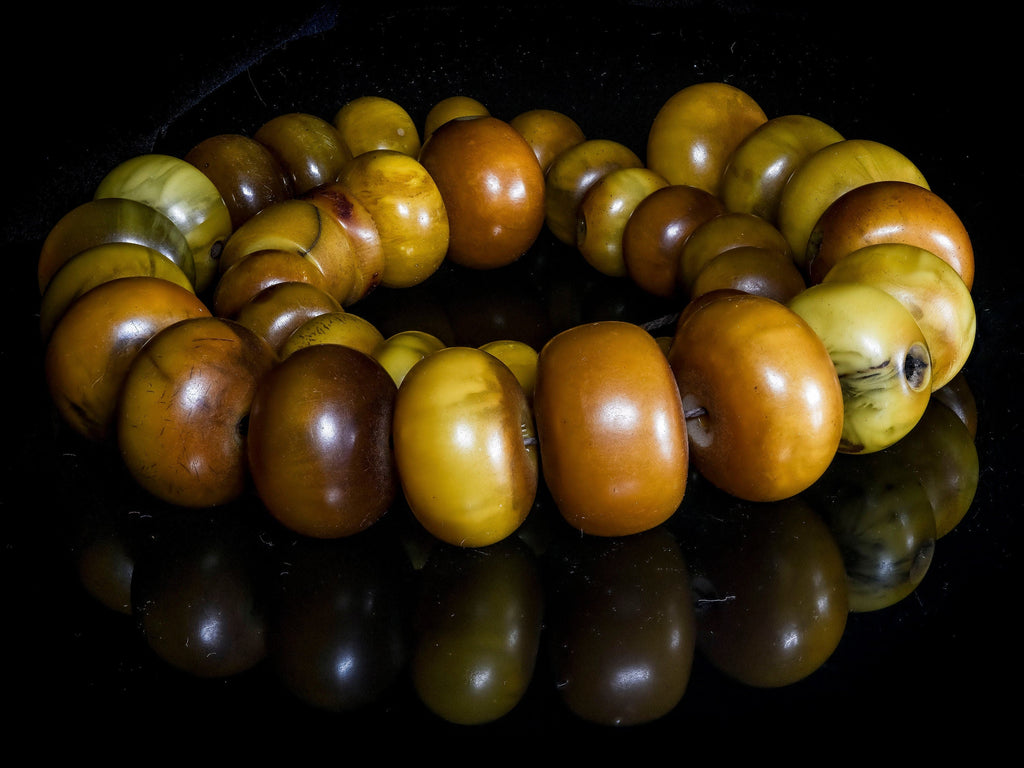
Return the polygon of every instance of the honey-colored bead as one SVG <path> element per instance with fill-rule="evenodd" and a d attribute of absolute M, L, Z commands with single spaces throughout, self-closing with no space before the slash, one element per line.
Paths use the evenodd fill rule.
<path fill-rule="evenodd" d="M 549 166 L 545 179 L 545 221 L 548 228 L 557 239 L 566 244 L 575 247 L 577 238 L 579 206 L 587 192 L 593 185 L 609 172 L 621 168 L 638 168 L 643 166 L 642 160 L 630 149 L 617 141 L 605 139 L 588 139 L 561 152 Z"/>
<path fill-rule="evenodd" d="M 933 391 L 945 386 L 961 371 L 972 351 L 975 342 L 977 321 L 974 303 L 970 292 L 952 266 L 929 251 L 906 243 L 880 243 L 861 248 L 847 255 L 830 270 L 823 282 L 843 281 L 864 283 L 878 287 L 898 300 L 910 311 L 926 339 L 932 363 L 931 386 Z"/>
<path fill-rule="evenodd" d="M 231 215 L 216 186 L 205 174 L 189 162 L 173 156 L 153 153 L 134 157 L 119 164 L 105 175 L 96 188 L 94 199 L 113 198 L 133 199 L 150 206 L 167 216 L 184 235 L 192 252 L 195 273 L 194 286 L 200 294 L 210 288 L 218 274 L 218 262 L 223 244 L 232 231 Z"/>
<path fill-rule="evenodd" d="M 151 247 L 135 243 L 114 242 L 91 247 L 75 255 L 62 265 L 52 277 L 40 300 L 40 333 L 43 340 L 47 340 L 53 328 L 70 305 L 79 297 L 91 289 L 105 282 L 124 277 L 155 277 L 173 282 L 191 293 L 195 293 L 194 286 L 176 264 Z"/>
<path fill-rule="evenodd" d="M 294 195 L 299 195 L 321 184 L 336 180 L 339 170 L 353 156 L 333 124 L 318 116 L 301 112 L 296 112 L 276 116 L 260 126 L 252 137 L 266 146 L 275 157 L 289 180 Z"/>
<path fill-rule="evenodd" d="M 918 184 L 892 180 L 867 183 L 842 194 L 821 215 L 810 233 L 807 256 L 810 282 L 821 282 L 834 264 L 848 254 L 863 247 L 888 242 L 897 242 L 924 248 L 950 264 L 957 272 L 969 290 L 973 287 L 975 262 L 973 246 L 965 225 L 950 205 L 931 190 Z"/>
<path fill-rule="evenodd" d="M 55 272 L 70 258 L 90 247 L 115 242 L 129 242 L 147 246 L 159 252 L 178 265 L 191 282 L 195 285 L 195 268 L 192 252 L 183 233 L 169 218 L 150 206 L 135 200 L 115 198 L 101 198 L 83 203 L 62 216 L 48 233 L 43 242 L 38 261 L 38 286 L 41 295 Z"/>
<path fill-rule="evenodd" d="M 328 293 L 309 283 L 301 282 L 280 282 L 265 288 L 240 308 L 233 319 L 266 341 L 276 352 L 280 350 L 292 333 L 309 319 L 326 313 L 343 311 L 341 305 Z"/>
<path fill-rule="evenodd" d="M 752 246 L 781 252 L 792 258 L 788 242 L 780 231 L 768 221 L 753 214 L 738 212 L 728 212 L 719 216 L 709 219 L 694 230 L 680 251 L 677 275 L 681 288 L 688 294 L 697 276 L 707 263 L 723 252 L 739 246 Z"/>
<path fill-rule="evenodd" d="M 344 311 L 334 311 L 320 314 L 310 318 L 297 327 L 280 346 L 279 355 L 284 360 L 299 349 L 316 344 L 337 344 L 349 347 L 368 355 L 373 356 L 374 351 L 383 344 L 385 340 L 382 334 L 371 322 L 360 316 Z"/>
<path fill-rule="evenodd" d="M 542 170 L 546 172 L 554 158 L 564 150 L 583 142 L 586 138 L 585 133 L 575 120 L 562 112 L 549 109 L 533 109 L 521 113 L 510 120 L 509 124 L 521 134 L 534 151 Z"/>
<path fill-rule="evenodd" d="M 537 372 L 537 366 L 539 354 L 534 348 L 525 342 L 513 339 L 502 339 L 487 342 L 479 348 L 493 355 L 505 364 L 515 375 L 527 397 L 528 401 L 532 403 Z"/>
<path fill-rule="evenodd" d="M 395 150 L 416 157 L 421 147 L 420 137 L 414 121 L 403 107 L 391 99 L 379 96 L 361 96 L 347 102 L 334 114 L 333 123 L 352 156 L 379 149 Z"/>
<path fill-rule="evenodd" d="M 234 321 L 213 317 L 199 317 L 178 322 L 157 333 L 136 355 L 126 375 L 116 418 L 117 441 L 123 463 L 137 483 L 152 495 L 173 505 L 192 508 L 220 506 L 236 499 L 246 490 L 247 474 L 245 422 L 259 381 L 274 367 L 277 359 L 272 349 L 256 335 Z"/>
<path fill-rule="evenodd" d="M 842 387 L 843 413 L 842 438 L 838 450 L 844 453 L 868 454 L 889 447 L 909 433 L 921 418 L 931 395 L 932 362 L 926 339 L 910 311 L 894 297 L 874 285 L 836 280 L 811 286 L 792 299 L 787 306 L 811 327 L 827 348 Z"/>
<path fill-rule="evenodd" d="M 725 212 L 724 204 L 715 196 L 699 188 L 685 185 L 670 185 L 652 192 L 637 205 L 627 222 L 623 234 L 623 257 L 629 278 L 641 288 L 654 295 L 669 298 L 678 295 L 680 286 L 678 276 L 681 250 L 692 233 L 704 222 Z"/>
<path fill-rule="evenodd" d="M 320 208 L 324 213 L 335 218 L 347 234 L 353 257 L 354 274 L 352 287 L 342 303 L 347 306 L 360 301 L 372 292 L 382 282 L 385 266 L 385 254 L 379 231 L 371 213 L 356 197 L 345 184 L 337 181 L 321 185 L 311 190 L 302 197 Z"/>
<path fill-rule="evenodd" d="M 393 150 L 374 150 L 357 156 L 345 165 L 337 178 L 369 212 L 376 224 L 384 255 L 384 269 L 380 285 L 393 288 L 407 288 L 421 283 L 436 272 L 444 260 L 449 245 L 450 229 L 444 201 L 437 185 L 424 167 L 417 159 Z"/>
<path fill-rule="evenodd" d="M 726 289 L 733 289 L 766 297 L 784 304 L 807 287 L 804 278 L 787 252 L 759 246 L 737 246 L 723 252 L 706 263 L 696 276 L 691 287 L 691 299 L 711 292 Z"/>
<path fill-rule="evenodd" d="M 275 157 L 266 146 L 252 138 L 241 134 L 219 134 L 200 141 L 185 154 L 184 159 L 199 169 L 214 183 L 229 211 L 233 230 L 270 204 L 290 198 L 293 194 L 289 179 Z"/>
<path fill-rule="evenodd" d="M 160 330 L 187 318 L 210 316 L 209 310 L 192 291 L 162 278 L 144 276 L 119 278 L 105 282 L 85 293 L 70 305 L 51 333 L 45 352 L 45 374 L 52 400 L 62 419 L 78 433 L 92 440 L 105 440 L 111 435 L 118 401 L 125 376 L 138 351 Z"/>
<path fill-rule="evenodd" d="M 338 220 L 307 200 L 293 198 L 269 206 L 261 211 L 232 234 L 225 244 L 221 258 L 221 271 L 225 272 L 251 254 L 268 250 L 286 251 L 299 254 L 319 268 L 325 279 L 327 292 L 341 304 L 348 300 L 355 282 L 356 262 L 351 242 Z"/>
<path fill-rule="evenodd" d="M 443 99 L 435 103 L 429 110 L 425 118 L 423 136 L 424 143 L 436 129 L 450 120 L 469 117 L 481 117 L 490 116 L 490 112 L 484 104 L 475 98 L 463 95 L 455 95 Z"/>
<path fill-rule="evenodd" d="M 847 139 L 827 145 L 811 154 L 795 169 L 785 185 L 779 198 L 777 225 L 788 241 L 796 262 L 803 270 L 807 268 L 810 235 L 822 214 L 843 194 L 859 186 L 873 182 L 890 180 L 907 182 L 928 188 L 928 183 L 921 172 L 910 159 L 894 148 L 876 141 L 861 139 Z"/>
<path fill-rule="evenodd" d="M 736 87 L 725 83 L 705 82 L 685 87 L 670 97 L 660 108 L 652 121 L 647 142 L 646 165 L 672 183 L 695 186 L 720 197 L 721 180 L 726 164 L 736 147 L 755 129 L 767 121 L 764 111 L 750 95 Z"/>
<path fill-rule="evenodd" d="M 444 342 L 433 334 L 417 330 L 408 330 L 394 333 L 375 349 L 371 354 L 388 372 L 397 386 L 401 385 L 405 377 L 415 364 L 429 355 L 445 347 Z"/>
<path fill-rule="evenodd" d="M 807 157 L 823 147 L 844 139 L 842 135 L 829 125 L 811 116 L 795 114 L 774 117 L 756 128 L 741 141 L 727 161 L 722 177 L 720 195 L 728 210 L 752 213 L 775 223 L 781 192 L 791 174 Z"/>
<path fill-rule="evenodd" d="M 623 253 L 623 237 L 628 220 L 639 203 L 651 193 L 669 185 L 660 174 L 645 168 L 621 168 L 611 171 L 590 187 L 579 206 L 577 216 L 577 248 L 587 263 L 605 275 L 622 278 L 628 274 Z"/>
<path fill-rule="evenodd" d="M 328 288 L 326 278 L 318 266 L 298 252 L 270 249 L 257 251 L 236 262 L 222 274 L 215 287 L 211 301 L 212 309 L 217 316 L 234 318 L 242 306 L 266 288 L 281 282 L 302 282 L 311 284 L 326 292 Z"/>

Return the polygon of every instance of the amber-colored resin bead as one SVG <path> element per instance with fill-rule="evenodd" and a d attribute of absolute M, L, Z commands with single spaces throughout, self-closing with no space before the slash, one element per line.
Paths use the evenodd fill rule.
<path fill-rule="evenodd" d="M 280 347 L 279 354 L 282 359 L 307 346 L 318 344 L 338 344 L 352 348 L 371 356 L 385 341 L 383 335 L 372 323 L 361 316 L 344 311 L 337 311 L 319 314 L 306 320 L 293 331 Z"/>
<path fill-rule="evenodd" d="M 323 344 L 303 348 L 278 364 L 260 384 L 251 407 L 247 448 L 248 463 L 255 490 L 270 513 L 289 529 L 314 538 L 336 538 L 352 535 L 371 526 L 387 511 L 397 492 L 397 476 L 390 445 L 390 433 L 396 388 L 389 375 L 373 358 L 343 345 Z"/>
<path fill-rule="evenodd" d="M 42 244 L 38 262 L 38 286 L 41 295 L 53 275 L 67 260 L 90 247 L 115 242 L 131 242 L 147 246 L 159 252 L 177 264 L 194 285 L 196 273 L 191 249 L 183 233 L 169 218 L 150 206 L 135 200 L 116 198 L 93 199 L 76 207 L 61 217 L 48 233 Z"/>
<path fill-rule="evenodd" d="M 725 207 L 719 198 L 699 188 L 686 185 L 669 185 L 652 192 L 638 204 L 627 221 L 622 238 L 623 257 L 628 275 L 634 283 L 650 293 L 667 298 L 676 296 L 680 290 L 678 275 L 681 251 L 690 235 L 704 222 L 725 212 Z"/>
<path fill-rule="evenodd" d="M 475 98 L 463 95 L 455 95 L 443 99 L 435 103 L 429 110 L 425 118 L 423 136 L 424 143 L 437 128 L 453 119 L 469 117 L 483 117 L 490 116 L 490 111 L 484 104 Z"/>
<path fill-rule="evenodd" d="M 391 99 L 379 96 L 361 96 L 346 102 L 335 114 L 332 122 L 352 156 L 379 149 L 386 149 L 399 151 L 414 157 L 418 155 L 421 145 L 420 137 L 414 121 L 403 107 Z"/>
<path fill-rule="evenodd" d="M 307 200 L 294 198 L 268 206 L 233 233 L 225 244 L 221 258 L 221 271 L 226 271 L 250 255 L 261 251 L 272 250 L 286 251 L 299 254 L 319 268 L 325 279 L 327 292 L 340 303 L 348 302 L 355 282 L 356 260 L 350 240 L 336 218 Z"/>
<path fill-rule="evenodd" d="M 686 427 L 678 391 L 665 356 L 655 339 L 639 326 L 619 321 L 603 321 L 574 327 L 555 336 L 540 351 L 534 395 L 534 405 L 544 478 L 563 517 L 573 526 L 591 535 L 620 536 L 648 530 L 666 521 L 681 504 L 687 481 L 688 453 Z"/>
<path fill-rule="evenodd" d="M 806 287 L 804 278 L 787 252 L 760 246 L 738 246 L 725 251 L 708 261 L 698 273 L 691 286 L 691 298 L 722 289 L 733 289 L 766 297 L 785 304 Z"/>
<path fill-rule="evenodd" d="M 728 212 L 719 216 L 709 219 L 694 230 L 680 251 L 677 275 L 681 289 L 688 294 L 701 269 L 721 253 L 740 246 L 751 246 L 778 251 L 792 258 L 788 242 L 780 231 L 767 220 L 753 214 L 738 212 Z"/>
<path fill-rule="evenodd" d="M 318 116 L 301 112 L 294 112 L 276 116 L 260 126 L 252 137 L 266 146 L 275 157 L 289 180 L 294 195 L 301 194 L 321 184 L 333 181 L 342 167 L 353 156 L 332 123 Z"/>
<path fill-rule="evenodd" d="M 807 256 L 811 282 L 820 282 L 835 263 L 851 252 L 866 246 L 890 242 L 912 245 L 928 250 L 948 263 L 960 276 L 969 290 L 973 287 L 975 263 L 973 246 L 965 225 L 950 205 L 931 190 L 918 184 L 902 181 L 890 180 L 869 183 L 856 187 L 837 198 L 818 219 L 809 236 Z"/>
<path fill-rule="evenodd" d="M 728 210 L 751 213 L 776 222 L 780 193 L 792 173 L 809 155 L 827 145 L 843 140 L 843 136 L 829 125 L 811 116 L 795 114 L 774 117 L 756 128 L 736 147 L 726 164 L 722 178 L 720 195 Z"/>
<path fill-rule="evenodd" d="M 161 329 L 188 318 L 210 316 L 209 310 L 192 291 L 163 278 L 145 276 L 120 278 L 105 282 L 85 293 L 70 305 L 53 329 L 45 353 L 45 374 L 54 405 L 66 423 L 83 436 L 96 440 L 108 438 L 112 428 L 116 406 L 127 370 L 141 347 Z"/>
<path fill-rule="evenodd" d="M 152 153 L 137 156 L 124 161 L 108 172 L 99 183 L 94 194 L 95 199 L 112 198 L 133 199 L 150 206 L 167 216 L 184 235 L 192 252 L 195 273 L 194 284 L 200 294 L 210 288 L 218 274 L 218 261 L 223 243 L 233 230 L 230 213 L 217 188 L 209 178 L 192 164 L 179 158 L 162 154 Z"/>
<path fill-rule="evenodd" d="M 195 145 L 185 154 L 184 159 L 202 171 L 216 186 L 229 211 L 234 230 L 262 209 L 273 203 L 290 198 L 293 194 L 289 179 L 275 157 L 265 145 L 244 134 L 219 134 L 207 138 Z"/>
<path fill-rule="evenodd" d="M 522 256 L 534 242 L 544 225 L 544 174 L 532 149 L 521 134 L 504 121 L 489 116 L 454 119 L 437 128 L 424 143 L 419 160 L 436 184 L 442 196 L 449 223 L 449 245 L 447 256 L 454 263 L 474 269 L 489 269 L 508 265 Z"/>
<path fill-rule="evenodd" d="M 826 470 L 839 447 L 843 426 L 843 391 L 827 347 L 808 323 L 786 306 L 768 298 L 729 289 L 709 293 L 694 302 L 695 308 L 681 317 L 668 356 L 688 418 L 687 426 L 693 465 L 704 478 L 727 493 L 750 502 L 776 501 L 794 496 L 810 487 Z"/>
<path fill-rule="evenodd" d="M 406 288 L 419 284 L 435 273 L 444 260 L 449 245 L 450 229 L 444 201 L 436 183 L 423 165 L 415 158 L 394 150 L 374 150 L 357 156 L 345 165 L 337 179 L 369 212 L 376 225 L 384 255 L 384 269 L 380 284 L 392 288 Z"/>
<path fill-rule="evenodd" d="M 505 539 L 523 524 L 533 505 L 539 482 L 536 434 L 526 395 L 508 367 L 491 354 L 473 347 L 446 347 L 427 356 L 410 369 L 397 393 L 393 429 L 394 451 L 402 488 L 415 518 L 435 537 L 453 546 L 484 547 Z"/>
<path fill-rule="evenodd" d="M 847 192 L 862 185 L 879 181 L 902 181 L 928 188 L 925 177 L 909 158 L 888 145 L 865 139 L 846 139 L 828 145 L 809 155 L 793 172 L 780 194 L 777 215 L 777 225 L 788 241 L 798 266 L 806 270 L 810 235 L 819 219 L 832 203 Z"/>
<path fill-rule="evenodd" d="M 645 168 L 621 168 L 611 171 L 590 187 L 579 205 L 577 216 L 577 234 L 576 247 L 587 262 L 601 273 L 615 277 L 626 277 L 627 271 L 623 253 L 623 238 L 626 225 L 638 204 L 651 193 L 669 185 L 660 174 Z"/>
<path fill-rule="evenodd" d="M 630 149 L 617 141 L 605 139 L 587 139 L 561 152 L 549 166 L 545 179 L 545 221 L 550 232 L 563 243 L 575 247 L 578 227 L 577 216 L 579 206 L 587 192 L 595 183 L 612 170 L 629 167 L 638 168 L 643 166 L 642 160 Z"/>
<path fill-rule="evenodd" d="M 260 337 L 233 321 L 212 316 L 185 320 L 161 330 L 138 352 L 125 378 L 116 419 L 118 444 L 123 462 L 140 486 L 159 499 L 181 507 L 204 507 L 221 505 L 237 498 L 244 492 L 248 480 L 245 451 L 246 437 L 245 424 L 257 384 L 276 364 L 276 354 Z"/>
<path fill-rule="evenodd" d="M 327 214 L 334 217 L 348 236 L 354 260 L 354 276 L 353 285 L 348 296 L 343 302 L 347 305 L 355 303 L 369 295 L 382 282 L 385 266 L 385 253 L 377 225 L 368 209 L 362 204 L 345 184 L 338 181 L 320 185 L 301 197 L 317 206 Z"/>
<path fill-rule="evenodd" d="M 280 282 L 265 288 L 240 307 L 233 318 L 265 340 L 275 351 L 279 351 L 292 333 L 309 319 L 325 313 L 343 311 L 342 306 L 331 295 L 312 284 L 304 282 Z"/>
<path fill-rule="evenodd" d="M 51 278 L 40 300 L 40 333 L 45 342 L 53 328 L 68 307 L 80 296 L 100 284 L 124 277 L 155 277 L 170 281 L 195 294 L 195 288 L 179 266 L 149 246 L 126 242 L 114 242 L 91 247 L 77 254 L 64 263 Z"/>
<path fill-rule="evenodd" d="M 272 249 L 257 251 L 236 262 L 221 275 L 214 289 L 211 301 L 211 307 L 217 316 L 234 318 L 242 306 L 267 287 L 283 282 L 304 282 L 315 286 L 324 292 L 328 290 L 327 281 L 319 267 L 298 252 Z"/>
<path fill-rule="evenodd" d="M 584 131 L 572 118 L 562 112 L 549 109 L 533 109 L 521 113 L 510 120 L 509 124 L 521 134 L 533 150 L 543 171 L 546 171 L 556 156 L 564 150 L 583 142 L 586 138 Z"/>
<path fill-rule="evenodd" d="M 670 97 L 660 108 L 652 121 L 647 142 L 646 166 L 664 176 L 671 184 L 684 184 L 698 187 L 716 195 L 720 195 L 721 180 L 726 164 L 736 147 L 756 128 L 766 122 L 768 116 L 751 96 L 737 87 L 725 83 L 707 82 L 687 86 Z"/>

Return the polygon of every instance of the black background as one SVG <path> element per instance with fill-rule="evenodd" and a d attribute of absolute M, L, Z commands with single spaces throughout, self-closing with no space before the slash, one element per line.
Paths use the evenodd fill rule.
<path fill-rule="evenodd" d="M 277 742 L 346 760 L 354 742 L 397 754 L 409 745 L 420 755 L 498 756 L 521 749 L 541 755 L 550 743 L 574 752 L 591 744 L 669 745 L 673 761 L 747 746 L 766 756 L 815 743 L 833 757 L 858 747 L 881 758 L 896 746 L 918 756 L 968 743 L 981 759 L 1011 738 L 1020 684 L 1017 557 L 1021 347 L 1019 211 L 1019 124 L 1005 21 L 978 4 L 950 9 L 876 4 L 622 2 L 593 5 L 455 3 L 362 5 L 297 3 L 265 10 L 170 6 L 143 12 L 139 5 L 116 9 L 108 18 L 79 8 L 47 18 L 37 9 L 9 35 L 26 46 L 7 48 L 7 181 L 4 192 L 5 314 L 9 343 L 2 348 L 8 417 L 3 489 L 4 689 L 15 715 L 6 717 L 8 738 L 54 751 L 68 745 L 80 753 L 139 755 L 175 744 L 191 747 L 199 733 L 219 733 L 224 749 L 267 748 Z M 409 704 L 369 717 L 324 716 L 246 678 L 210 684 L 184 679 L 152 658 L 123 617 L 108 614 L 81 591 L 62 551 L 54 500 L 52 420 L 40 379 L 35 261 L 43 236 L 62 214 L 89 198 L 98 180 L 120 160 L 152 150 L 180 156 L 203 137 L 225 132 L 251 133 L 270 117 L 293 110 L 329 117 L 351 97 L 380 93 L 402 104 L 420 125 L 430 105 L 451 94 L 473 95 L 506 120 L 528 108 L 547 107 L 569 113 L 590 137 L 615 138 L 643 156 L 650 121 L 662 103 L 682 86 L 719 79 L 748 91 L 770 116 L 801 112 L 820 118 L 850 138 L 869 138 L 894 146 L 916 162 L 934 189 L 960 214 L 976 246 L 978 339 L 965 373 L 978 402 L 981 473 L 976 500 L 962 524 L 939 544 L 931 570 L 917 592 L 898 606 L 858 622 L 827 667 L 811 678 L 781 691 L 718 691 L 699 678 L 679 709 L 652 726 L 614 731 L 577 722 L 543 691 L 493 727 L 468 729 L 446 726 Z M 43 742 L 31 734 L 30 723 L 44 724 Z"/>

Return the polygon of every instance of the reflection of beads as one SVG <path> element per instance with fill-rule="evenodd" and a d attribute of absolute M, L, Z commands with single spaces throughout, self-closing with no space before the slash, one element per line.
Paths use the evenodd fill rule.
<path fill-rule="evenodd" d="M 532 110 L 506 124 L 473 100 L 454 99 L 438 104 L 421 144 L 413 121 L 401 106 L 380 97 L 356 99 L 339 109 L 332 122 L 295 112 L 269 120 L 251 139 L 237 135 L 212 137 L 196 145 L 182 160 L 155 154 L 129 160 L 105 177 L 92 201 L 59 221 L 42 247 L 38 282 L 46 312 L 49 369 L 59 372 L 72 356 L 59 317 L 78 295 L 72 265 L 111 241 L 137 243 L 177 264 L 194 290 L 224 320 L 241 325 L 272 347 L 281 365 L 298 348 L 325 342 L 357 347 L 384 367 L 399 340 L 367 333 L 368 320 L 335 324 L 285 348 L 286 338 L 311 317 L 346 314 L 378 288 L 412 288 L 428 280 L 446 263 L 483 271 L 511 265 L 532 246 L 543 226 L 599 273 L 631 281 L 643 291 L 676 303 L 683 321 L 719 299 L 754 294 L 795 323 L 808 323 L 828 353 L 827 373 L 842 395 L 848 434 L 857 426 L 863 397 L 836 362 L 847 328 L 823 328 L 811 286 L 830 281 L 829 294 L 844 291 L 840 279 L 828 280 L 818 255 L 842 237 L 844 221 L 832 213 L 850 193 L 896 183 L 924 190 L 932 210 L 937 197 L 907 157 L 876 142 L 848 140 L 812 117 L 786 116 L 770 119 L 746 93 L 722 83 L 702 83 L 682 89 L 667 101 L 651 123 L 646 166 L 633 151 L 613 141 L 588 139 L 569 117 L 551 110 Z M 663 450 L 681 477 L 724 460 L 726 469 L 709 473 L 723 490 L 749 500 L 767 500 L 799 493 L 821 473 L 769 492 L 767 483 L 727 459 L 749 435 L 717 432 L 715 408 L 681 383 L 727 375 L 764 413 L 783 407 L 760 369 L 771 364 L 776 385 L 810 365 L 808 354 L 768 346 L 753 372 L 710 360 L 714 339 L 690 340 L 695 349 L 674 356 L 663 338 L 657 358 L 676 386 L 656 396 L 679 398 L 690 418 L 690 439 L 680 447 L 657 441 L 642 450 Z M 924 316 L 920 303 L 943 300 L 959 311 L 956 329 L 928 326 L 917 368 L 904 363 L 904 347 L 872 365 L 888 365 L 896 388 L 912 373 L 924 394 L 941 359 L 943 385 L 961 370 L 973 343 L 973 253 L 959 230 L 957 256 L 923 250 L 919 272 L 935 273 L 934 260 L 942 260 L 957 300 L 934 299 L 863 270 L 850 280 L 893 294 L 897 311 Z M 570 364 L 541 348 L 530 376 L 546 394 L 538 404 L 525 388 L 498 401 L 501 413 L 525 413 L 532 423 L 522 433 L 541 445 L 532 455 L 555 485 L 572 439 L 543 444 L 559 415 L 544 409 L 559 393 L 553 378 L 585 376 L 592 362 Z M 629 371 L 615 391 L 595 387 L 590 420 L 604 419 L 613 401 L 637 410 L 649 385 L 643 371 Z M 918 397 L 894 433 L 883 412 L 879 434 L 858 442 L 859 450 L 881 450 L 903 436 L 922 415 L 927 396 Z M 105 276 L 165 277 L 150 261 L 127 260 Z M 621 452 L 622 462 L 642 445 L 636 427 L 618 426 L 623 444 L 595 450 Z M 599 325 L 613 369 L 627 357 L 613 326 Z M 575 511 L 567 517 L 582 530 L 610 535 L 635 531 L 632 525 L 597 526 Z M 810 465 L 824 467 L 835 452 L 853 450 L 829 428 L 822 452 Z M 89 393 L 65 390 L 56 372 L 49 381 L 56 399 L 73 407 Z M 760 304 L 743 303 L 754 319 L 747 345 L 771 344 L 758 322 Z M 803 445 L 814 444 L 806 430 L 830 419 L 793 413 L 785 417 L 803 425 Z M 404 353 L 401 369 L 386 369 L 397 390 L 412 366 Z M 109 434 L 117 409 L 109 402 L 100 410 L 108 421 L 91 433 Z M 676 499 L 641 527 L 653 527 L 671 514 L 680 499 Z M 465 195 L 469 162 L 480 181 Z M 623 510 L 641 493 L 635 489 L 622 496 Z M 60 286 L 61 302 L 49 297 L 50 282 Z M 955 216 L 944 217 L 942 227 L 962 226 Z M 829 267 L 847 256 L 830 249 Z M 598 494 L 596 483 L 572 493 Z M 471 433 L 483 416 L 462 426 Z M 829 219 L 825 235 L 816 224 Z M 776 455 L 794 453 L 782 444 Z"/>

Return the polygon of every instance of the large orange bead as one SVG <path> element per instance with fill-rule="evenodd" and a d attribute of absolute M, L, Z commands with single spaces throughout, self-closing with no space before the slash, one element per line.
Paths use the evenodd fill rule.
<path fill-rule="evenodd" d="M 506 122 L 490 116 L 453 119 L 436 129 L 424 144 L 419 159 L 440 189 L 448 215 L 450 230 L 448 258 L 455 263 L 471 268 L 486 269 L 504 266 L 515 261 L 527 251 L 537 238 L 544 224 L 545 175 L 532 148 L 518 131 Z"/>

